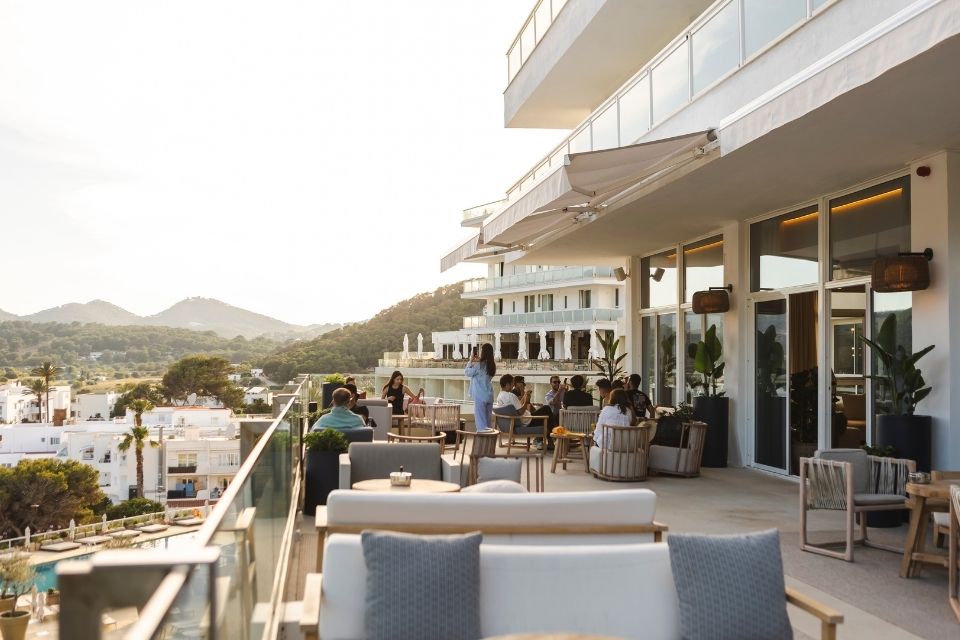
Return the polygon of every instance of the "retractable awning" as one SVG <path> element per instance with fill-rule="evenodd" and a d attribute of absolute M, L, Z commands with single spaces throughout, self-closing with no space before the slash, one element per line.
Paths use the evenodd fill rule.
<path fill-rule="evenodd" d="M 595 212 L 633 187 L 657 174 L 696 157 L 704 146 L 716 138 L 713 129 L 614 149 L 566 155 L 564 164 L 496 216 L 482 226 L 480 241 L 485 246 L 518 247 L 534 239 L 576 223 L 586 213 Z"/>
<path fill-rule="evenodd" d="M 441 260 L 441 272 L 445 271 L 475 255 L 478 251 L 479 245 L 479 234 L 474 236 L 446 255 Z"/>

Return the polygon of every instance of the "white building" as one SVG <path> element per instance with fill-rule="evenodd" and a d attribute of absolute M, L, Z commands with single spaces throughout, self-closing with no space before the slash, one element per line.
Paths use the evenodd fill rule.
<path fill-rule="evenodd" d="M 64 428 L 47 425 L 21 424 L 19 425 L 0 425 L 0 467 L 14 467 L 21 459 L 41 457 L 54 457 L 61 446 L 61 439 Z"/>
<path fill-rule="evenodd" d="M 115 404 L 122 394 L 115 392 L 106 392 L 104 393 L 84 393 L 78 394 L 72 399 L 71 417 L 79 421 L 83 421 L 99 419 L 109 420 Z"/>
<path fill-rule="evenodd" d="M 787 475 L 796 474 L 800 455 L 839 444 L 882 444 L 881 427 L 891 399 L 868 375 L 879 371 L 858 336 L 875 337 L 888 317 L 898 318 L 897 343 L 914 352 L 932 343 L 937 347 L 917 364 L 933 390 L 917 410 L 932 417 L 932 468 L 960 466 L 960 360 L 952 350 L 954 328 L 960 326 L 960 241 L 955 233 L 960 215 L 960 129 L 956 126 L 960 97 L 955 65 L 960 56 L 960 4 L 955 0 L 784 0 L 775 2 L 688 0 L 661 3 L 619 0 L 539 1 L 509 49 L 504 111 L 506 126 L 570 128 L 571 134 L 509 187 L 506 204 L 484 219 L 477 235 L 443 259 L 445 265 L 501 252 L 507 264 L 614 264 L 627 276 L 623 305 L 629 370 L 640 372 L 655 403 L 674 404 L 698 394 L 688 350 L 714 324 L 723 338 L 725 367 L 723 383 L 730 402 L 728 461 Z M 899 280 L 886 287 L 879 260 L 930 248 L 932 260 L 914 259 L 929 270 L 929 282 Z M 693 312 L 693 293 L 732 285 L 728 309 L 708 315 Z"/>
<path fill-rule="evenodd" d="M 273 392 L 266 387 L 258 386 L 245 389 L 244 396 L 244 403 L 248 405 L 251 404 L 257 400 L 261 400 L 268 405 L 272 405 L 273 399 Z"/>
<path fill-rule="evenodd" d="M 18 379 L 0 386 L 0 424 L 16 424 L 28 419 L 32 416 L 32 405 L 35 397 Z"/>
<path fill-rule="evenodd" d="M 62 416 L 66 418 L 70 416 L 72 391 L 70 385 L 52 385 L 48 393 L 43 395 L 38 402 L 35 396 L 31 396 L 31 402 L 28 419 L 34 422 L 42 422 L 40 421 L 53 422 L 56 418 L 58 412 L 62 412 Z M 47 411 L 47 400 L 48 396 L 50 404 L 50 412 Z"/>
<path fill-rule="evenodd" d="M 232 417 L 232 410 L 224 408 L 213 408 L 198 406 L 160 406 L 142 414 L 142 424 L 152 426 L 192 427 L 209 428 L 226 428 L 235 427 Z M 134 413 L 128 408 L 126 414 L 126 421 L 129 425 L 134 423 Z"/>

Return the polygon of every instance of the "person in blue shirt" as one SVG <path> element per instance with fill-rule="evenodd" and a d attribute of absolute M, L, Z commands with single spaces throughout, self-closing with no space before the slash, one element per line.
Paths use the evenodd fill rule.
<path fill-rule="evenodd" d="M 350 401 L 352 396 L 349 390 L 345 388 L 339 388 L 334 391 L 332 395 L 332 400 L 333 406 L 330 412 L 321 416 L 314 425 L 312 431 L 318 431 L 327 428 L 332 428 L 342 430 L 366 426 L 363 417 L 352 412 L 349 407 Z"/>
<path fill-rule="evenodd" d="M 476 427 L 477 431 L 487 430 L 491 428 L 491 417 L 493 402 L 493 390 L 491 381 L 496 373 L 496 367 L 493 348 L 491 344 L 485 343 L 481 346 L 479 354 L 473 352 L 469 363 L 465 369 L 465 375 L 470 379 L 469 388 L 469 394 L 474 400 L 475 405 L 474 410 Z"/>

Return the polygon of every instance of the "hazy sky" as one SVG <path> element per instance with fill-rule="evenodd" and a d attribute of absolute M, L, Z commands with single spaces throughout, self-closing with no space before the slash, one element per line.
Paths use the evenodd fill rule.
<path fill-rule="evenodd" d="M 294 323 L 361 320 L 404 297 L 479 273 L 474 265 L 439 273 L 440 257 L 472 233 L 459 226 L 460 210 L 495 199 L 565 135 L 558 131 L 504 129 L 502 95 L 506 80 L 505 53 L 534 0 L 420 0 L 208 2 L 0 0 L 0 245 L 7 276 L 0 291 L 0 310 L 23 314 L 68 302 L 103 298 L 140 314 L 154 314 L 186 296 L 210 296 Z"/>

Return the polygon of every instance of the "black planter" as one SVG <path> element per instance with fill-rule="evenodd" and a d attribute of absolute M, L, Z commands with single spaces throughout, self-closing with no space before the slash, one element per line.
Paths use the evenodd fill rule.
<path fill-rule="evenodd" d="M 335 451 L 325 451 L 307 450 L 306 455 L 305 482 L 305 491 L 303 513 L 307 515 L 315 515 L 317 505 L 325 505 L 329 494 L 333 490 L 338 488 L 339 482 L 339 453 Z"/>
<path fill-rule="evenodd" d="M 335 390 L 344 386 L 342 383 L 334 382 L 324 382 L 322 385 L 322 409 L 328 408 L 332 403 L 332 394 Z"/>
<path fill-rule="evenodd" d="M 877 511 L 875 512 L 866 512 L 858 514 L 856 520 L 859 524 L 859 518 L 866 515 L 867 521 L 867 526 L 871 528 L 895 528 L 900 526 L 904 521 L 904 517 L 905 511 Z"/>
<path fill-rule="evenodd" d="M 917 471 L 929 472 L 931 468 L 931 454 L 932 420 L 930 416 L 914 415 L 877 415 L 877 446 L 881 448 L 889 446 L 893 447 L 896 457 L 915 460 Z"/>
<path fill-rule="evenodd" d="M 729 399 L 725 397 L 711 396 L 698 396 L 694 398 L 693 409 L 695 419 L 707 423 L 707 427 L 702 462 L 702 466 L 718 468 L 727 466 L 728 448 L 728 431 Z"/>

